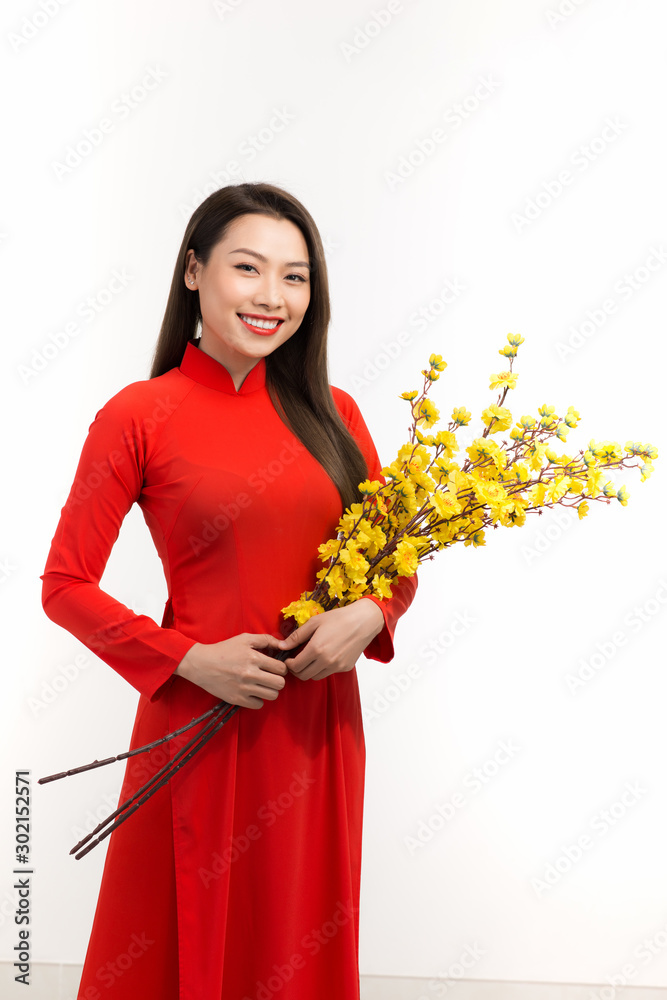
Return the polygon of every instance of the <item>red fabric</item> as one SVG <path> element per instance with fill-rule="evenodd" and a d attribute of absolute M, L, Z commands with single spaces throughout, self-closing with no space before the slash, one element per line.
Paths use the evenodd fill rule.
<path fill-rule="evenodd" d="M 365 747 L 356 669 L 317 681 L 302 681 L 290 674 L 277 699 L 256 710 L 240 708 L 200 754 L 111 835 L 78 998 L 136 1000 L 355 1000 L 358 996 L 358 924 Z M 332 534 L 342 510 L 339 495 L 325 471 L 279 419 L 265 387 L 265 361 L 258 362 L 237 392 L 226 368 L 189 341 L 180 366 L 157 378 L 131 383 L 106 402 L 90 426 L 68 499 L 62 511 L 43 574 L 43 606 L 50 619 L 67 629 L 136 688 L 140 695 L 131 746 L 143 745 L 199 716 L 218 700 L 173 672 L 194 642 L 213 643 L 243 632 L 282 634 L 280 609 L 314 584 L 317 546 Z M 164 568 L 169 596 L 161 624 L 134 612 L 99 588 L 99 583 L 123 519 L 133 503 L 139 503 Z M 364 653 L 385 663 L 393 657 L 393 628 L 414 597 L 416 578 L 401 578 L 390 601 L 376 601 L 385 614 L 385 627 Z M 358 408 L 349 395 L 333 387 L 335 402 L 368 461 L 371 479 L 381 472 L 378 456 Z M 129 760 L 120 799 L 127 798 L 167 761 L 165 747 Z"/>

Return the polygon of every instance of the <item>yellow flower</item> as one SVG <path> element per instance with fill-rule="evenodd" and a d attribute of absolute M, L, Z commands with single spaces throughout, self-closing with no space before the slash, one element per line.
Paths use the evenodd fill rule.
<path fill-rule="evenodd" d="M 339 553 L 340 562 L 344 565 L 346 576 L 351 580 L 359 582 L 364 578 L 369 566 L 368 562 L 360 551 L 355 541 L 351 539 L 349 539 Z"/>
<path fill-rule="evenodd" d="M 471 418 L 471 412 L 464 407 L 458 407 L 453 409 L 451 417 L 452 421 L 459 426 L 466 426 L 469 422 Z"/>
<path fill-rule="evenodd" d="M 339 539 L 329 539 L 318 547 L 319 556 L 320 560 L 324 562 L 333 557 L 338 553 L 340 543 Z"/>
<path fill-rule="evenodd" d="M 293 617 L 299 626 L 302 625 L 313 616 L 324 612 L 324 608 L 316 601 L 300 599 L 292 602 L 281 611 L 286 618 Z"/>
<path fill-rule="evenodd" d="M 492 374 L 490 377 L 491 381 L 489 386 L 490 390 L 498 387 L 514 389 L 518 378 L 518 374 L 514 374 L 508 371 L 497 374 Z"/>
<path fill-rule="evenodd" d="M 507 334 L 507 339 L 509 344 L 517 347 L 524 342 L 525 338 L 519 334 L 513 334 L 509 333 L 511 334 Z"/>
<path fill-rule="evenodd" d="M 629 494 L 625 485 L 622 485 L 620 489 L 617 491 L 616 496 L 619 501 L 623 506 L 627 505 Z"/>
<path fill-rule="evenodd" d="M 449 431 L 443 430 L 434 435 L 434 444 L 444 448 L 444 456 L 449 457 L 459 450 L 458 443 L 455 434 Z"/>
<path fill-rule="evenodd" d="M 604 496 L 610 498 L 615 497 L 617 492 L 616 487 L 612 480 L 608 480 L 605 484 L 602 491 Z"/>
<path fill-rule="evenodd" d="M 359 532 L 357 538 L 359 545 L 364 548 L 365 553 L 372 558 L 383 548 L 387 541 L 385 533 L 379 525 L 372 525 L 367 522 Z"/>
<path fill-rule="evenodd" d="M 424 399 L 417 408 L 417 425 L 422 425 L 427 428 L 434 425 L 439 421 L 440 417 L 439 411 L 430 399 Z"/>
<path fill-rule="evenodd" d="M 447 367 L 447 363 L 443 361 L 442 355 L 437 354 L 431 354 L 429 358 L 429 365 L 441 373 Z"/>
<path fill-rule="evenodd" d="M 422 370 L 422 374 L 431 382 L 438 380 L 440 376 L 440 374 L 438 370 L 434 368 Z"/>
<path fill-rule="evenodd" d="M 435 445 L 435 439 L 434 435 L 422 435 L 419 429 L 415 428 L 415 437 L 418 443 L 422 445 L 427 447 L 431 447 Z"/>
<path fill-rule="evenodd" d="M 470 446 L 466 447 L 466 452 L 474 463 L 490 459 L 499 468 L 504 467 L 506 459 L 505 454 L 496 442 L 487 438 L 480 437 L 473 440 Z"/>
<path fill-rule="evenodd" d="M 578 518 L 583 520 L 583 517 L 587 515 L 589 511 L 589 505 L 587 501 L 583 501 L 577 506 Z"/>
<path fill-rule="evenodd" d="M 509 345 L 505 345 L 504 347 L 500 349 L 498 353 L 499 353 L 503 356 L 513 358 L 517 356 L 517 347 Z"/>
<path fill-rule="evenodd" d="M 512 415 L 509 409 L 501 407 L 496 404 L 492 404 L 482 412 L 482 419 L 486 425 L 490 425 L 490 433 L 495 433 L 505 431 L 511 426 L 512 420 Z"/>
<path fill-rule="evenodd" d="M 413 390 L 411 391 L 407 391 L 400 394 L 400 398 L 410 401 L 414 400 L 419 394 L 417 390 Z"/>
<path fill-rule="evenodd" d="M 545 494 L 548 502 L 558 502 L 568 491 L 570 484 L 570 478 L 566 476 L 558 476 L 548 484 Z"/>
<path fill-rule="evenodd" d="M 392 590 L 390 584 L 390 580 L 385 574 L 378 574 L 373 576 L 371 582 L 376 596 L 381 599 L 388 599 L 392 597 Z"/>
<path fill-rule="evenodd" d="M 648 461 L 640 467 L 641 481 L 645 481 L 652 473 L 654 469 L 652 462 Z"/>
<path fill-rule="evenodd" d="M 343 569 L 339 563 L 331 567 L 325 567 L 316 574 L 318 580 L 325 580 L 330 598 L 334 598 L 342 599 L 351 582 L 346 578 Z"/>
<path fill-rule="evenodd" d="M 523 415 L 519 421 L 519 425 L 526 430 L 530 430 L 534 427 L 536 423 L 536 419 L 529 415 Z"/>
<path fill-rule="evenodd" d="M 360 483 L 358 487 L 359 491 L 362 495 L 367 496 L 375 494 L 378 490 L 382 488 L 382 484 L 376 480 L 371 481 L 366 479 L 364 482 Z"/>
<path fill-rule="evenodd" d="M 478 530 L 464 540 L 464 546 L 468 546 L 471 544 L 475 547 L 477 547 L 485 545 L 485 536 L 483 530 Z"/>
<path fill-rule="evenodd" d="M 580 419 L 580 413 L 570 405 L 563 419 L 567 426 L 571 428 L 576 428 L 577 424 Z"/>
<path fill-rule="evenodd" d="M 396 547 L 393 557 L 395 566 L 399 575 L 406 576 L 414 575 L 418 565 L 418 558 L 415 545 L 408 539 L 403 539 Z"/>
<path fill-rule="evenodd" d="M 565 441 L 570 428 L 568 427 L 567 423 L 561 423 L 557 425 L 556 434 L 559 440 Z"/>
<path fill-rule="evenodd" d="M 430 500 L 430 504 L 440 517 L 445 519 L 449 519 L 462 512 L 462 507 L 454 495 L 448 490 L 438 490 L 431 495 Z"/>

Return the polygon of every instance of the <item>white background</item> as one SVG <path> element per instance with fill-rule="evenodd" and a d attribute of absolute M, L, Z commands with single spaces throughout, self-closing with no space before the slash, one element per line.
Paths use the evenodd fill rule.
<path fill-rule="evenodd" d="M 480 0 L 315 4 L 306 0 L 211 2 L 45 2 L 51 17 L 36 3 L 5 3 L 1 17 L 4 157 L 0 248 L 4 286 L 3 374 L 5 472 L 1 588 L 4 627 L 0 873 L 0 959 L 12 959 L 13 771 L 28 767 L 33 772 L 34 959 L 82 962 L 101 878 L 103 848 L 76 863 L 68 850 L 116 802 L 123 765 L 40 787 L 36 777 L 124 750 L 130 734 L 137 692 L 43 614 L 39 579 L 89 424 L 110 395 L 147 374 L 186 220 L 206 194 L 228 182 L 261 180 L 285 186 L 312 212 L 327 246 L 332 296 L 331 381 L 354 394 L 387 463 L 403 440 L 408 410 L 397 394 L 414 386 L 430 352 L 441 352 L 450 366 L 433 390 L 435 403 L 480 411 L 494 399 L 486 377 L 505 367 L 497 352 L 511 331 L 526 337 L 515 366 L 520 382 L 507 401 L 517 417 L 546 403 L 579 408 L 583 419 L 563 450 L 571 452 L 592 438 L 665 444 L 663 347 L 667 264 L 665 6 L 660 0 Z M 427 976 L 445 974 L 468 947 L 480 954 L 467 973 L 474 978 L 601 983 L 630 963 L 634 985 L 667 985 L 666 755 L 664 458 L 649 481 L 628 473 L 629 506 L 593 504 L 587 519 L 549 513 L 521 529 L 490 531 L 485 549 L 456 547 L 422 570 L 416 602 L 399 625 L 393 663 L 359 662 L 368 753 L 361 928 L 361 973 Z M 140 511 L 134 507 L 124 524 L 101 585 L 129 606 L 160 621 L 167 590 Z M 56 165 L 106 116 L 113 129 L 59 177 Z M 573 692 L 565 680 L 594 657 L 589 680 Z M 128 275 L 126 288 L 106 301 L 114 270 Z M 78 310 L 90 295 L 100 309 L 90 322 Z M 502 742 L 516 749 L 502 764 L 493 761 Z M 573 845 L 586 834 L 592 844 L 577 861 Z M 460 804 L 445 822 L 441 812 L 458 792 Z M 132 110 L 117 110 L 135 86 Z M 429 320 L 418 329 L 413 317 L 422 308 Z M 475 767 L 482 768 L 482 786 L 470 785 Z M 61 332 L 74 321 L 79 332 L 68 340 Z M 551 864 L 554 884 L 538 890 Z M 278 132 L 276 110 L 291 118 Z M 153 90 L 140 89 L 150 69 Z"/>

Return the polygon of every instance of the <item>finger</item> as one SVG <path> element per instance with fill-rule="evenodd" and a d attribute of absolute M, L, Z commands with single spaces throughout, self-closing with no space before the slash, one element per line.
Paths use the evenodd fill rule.
<path fill-rule="evenodd" d="M 288 669 L 299 676 L 312 664 L 316 662 L 318 656 L 317 651 L 312 649 L 307 644 L 296 657 L 290 657 L 285 662 Z"/>
<path fill-rule="evenodd" d="M 279 640 L 271 634 L 252 634 L 248 636 L 249 642 L 252 648 L 259 649 L 269 648 L 278 650 L 284 648 L 281 644 L 282 640 Z"/>
<path fill-rule="evenodd" d="M 318 627 L 320 623 L 316 620 L 318 616 L 314 616 L 309 619 L 301 626 L 293 631 L 287 638 L 280 640 L 278 648 L 285 650 L 291 649 L 306 642 Z"/>
<path fill-rule="evenodd" d="M 280 675 L 285 675 L 287 671 L 285 662 L 274 657 L 258 652 L 256 659 L 256 664 L 261 670 Z"/>

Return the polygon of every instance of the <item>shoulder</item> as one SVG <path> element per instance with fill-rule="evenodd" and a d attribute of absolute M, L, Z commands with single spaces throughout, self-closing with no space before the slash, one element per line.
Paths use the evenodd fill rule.
<path fill-rule="evenodd" d="M 178 369 L 174 368 L 160 376 L 150 379 L 137 380 L 121 388 L 104 402 L 95 415 L 95 421 L 101 417 L 108 421 L 122 424 L 153 421 L 160 423 L 167 420 L 193 388 L 193 384 L 182 376 Z"/>
<path fill-rule="evenodd" d="M 336 407 L 348 429 L 354 426 L 356 427 L 364 423 L 361 412 L 356 402 L 350 394 L 336 386 L 330 385 L 330 388 Z"/>

